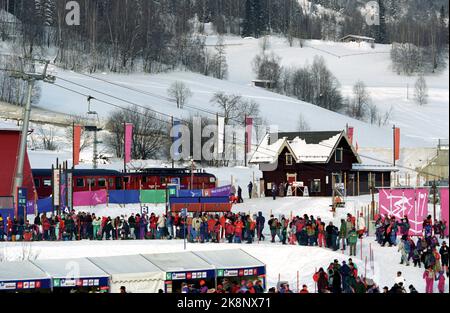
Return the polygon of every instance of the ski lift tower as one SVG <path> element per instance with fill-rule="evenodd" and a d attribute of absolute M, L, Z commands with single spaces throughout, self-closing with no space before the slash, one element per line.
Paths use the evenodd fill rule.
<path fill-rule="evenodd" d="M 19 58 L 20 62 L 20 69 L 11 71 L 10 76 L 16 79 L 20 79 L 27 82 L 28 86 L 27 96 L 27 100 L 23 109 L 23 122 L 17 161 L 14 181 L 13 190 L 12 190 L 15 203 L 17 203 L 17 191 L 23 184 L 23 169 L 27 145 L 27 141 L 31 111 L 31 101 L 34 84 L 38 81 L 42 81 L 48 83 L 55 83 L 56 77 L 47 73 L 49 62 L 48 60 L 44 60 L 28 58 Z"/>
<path fill-rule="evenodd" d="M 87 99 L 88 103 L 88 110 L 87 115 L 90 116 L 95 116 L 95 118 L 91 119 L 97 121 L 98 122 L 94 124 L 96 125 L 91 125 L 85 126 L 85 131 L 92 132 L 94 133 L 93 152 L 93 168 L 96 169 L 98 168 L 98 144 L 103 142 L 99 141 L 98 140 L 98 132 L 103 130 L 100 128 L 98 128 L 99 117 L 97 112 L 91 110 L 91 100 L 95 100 L 95 98 L 89 95 Z"/>

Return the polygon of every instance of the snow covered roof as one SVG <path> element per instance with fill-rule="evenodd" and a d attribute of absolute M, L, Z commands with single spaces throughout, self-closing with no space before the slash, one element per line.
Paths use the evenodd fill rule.
<path fill-rule="evenodd" d="M 357 153 L 345 135 L 343 131 L 320 131 L 318 132 L 296 132 L 272 134 L 267 134 L 262 141 L 256 150 L 250 161 L 251 164 L 272 163 L 277 161 L 279 155 L 284 148 L 288 148 L 297 163 L 328 163 L 341 140 L 346 140 L 360 163 L 360 160 Z"/>
<path fill-rule="evenodd" d="M 375 41 L 375 38 L 364 36 L 356 35 L 352 35 L 350 34 L 345 36 L 338 41 L 342 41 L 350 38 L 357 39 L 365 41 Z"/>
<path fill-rule="evenodd" d="M 111 275 L 112 282 L 142 281 L 151 280 L 159 280 L 165 278 L 162 270 L 147 260 L 147 259 L 140 255 L 126 255 L 122 256 L 117 256 L 99 257 L 89 258 L 90 261 L 107 273 Z"/>
<path fill-rule="evenodd" d="M 21 261 L 19 262 L 0 262 L 0 282 L 10 281 L 27 280 L 37 280 L 50 279 L 50 276 L 44 272 L 31 262 L 27 261 Z"/>
<path fill-rule="evenodd" d="M 203 259 L 209 263 L 214 265 L 218 269 L 232 269 L 236 268 L 257 267 L 261 267 L 266 265 L 243 250 L 239 249 L 240 250 L 231 250 L 209 251 L 197 251 L 193 253 L 195 254 Z"/>
<path fill-rule="evenodd" d="M 185 271 L 208 270 L 214 270 L 214 266 L 210 264 L 198 256 L 191 252 L 179 252 L 175 253 L 152 254 L 144 255 L 142 256 L 161 269 L 166 272 L 181 272 Z"/>
<path fill-rule="evenodd" d="M 31 262 L 51 276 L 53 278 L 69 278 L 73 279 L 80 278 L 92 278 L 109 277 L 109 275 L 102 270 L 92 262 L 85 258 L 78 259 L 66 259 L 38 260 Z M 75 267 L 77 271 L 77 277 L 70 277 L 70 274 L 76 274 L 72 271 Z"/>

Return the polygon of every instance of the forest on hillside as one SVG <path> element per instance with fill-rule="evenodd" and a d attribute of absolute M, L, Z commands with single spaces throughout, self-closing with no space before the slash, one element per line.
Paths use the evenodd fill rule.
<path fill-rule="evenodd" d="M 448 47 L 448 1 L 442 0 L 423 1 L 419 0 L 377 0 L 380 25 L 368 25 L 367 20 L 366 1 L 356 0 L 154 0 L 78 0 L 81 11 L 80 26 L 66 25 L 66 4 L 70 0 L 0 0 L 0 7 L 14 15 L 14 20 L 0 19 L 0 40 L 20 39 L 20 53 L 25 56 L 39 55 L 45 48 L 56 47 L 54 62 L 73 70 L 86 69 L 92 72 L 107 70 L 115 72 L 128 72 L 138 70 L 155 73 L 181 67 L 207 75 L 216 76 L 224 71 L 216 69 L 223 60 L 220 41 L 215 49 L 207 49 L 203 35 L 205 24 L 209 23 L 218 34 L 230 34 L 256 38 L 269 34 L 285 36 L 292 45 L 304 39 L 336 40 L 348 34 L 362 35 L 374 37 L 378 43 L 396 43 L 407 46 L 402 53 L 419 52 L 423 48 L 431 49 L 432 70 L 439 66 Z"/>

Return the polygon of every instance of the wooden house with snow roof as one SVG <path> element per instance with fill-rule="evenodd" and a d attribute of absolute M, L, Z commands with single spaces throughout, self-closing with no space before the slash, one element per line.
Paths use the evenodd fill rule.
<path fill-rule="evenodd" d="M 314 131 L 312 132 L 293 132 L 267 133 L 250 160 L 250 164 L 258 164 L 263 174 L 265 196 L 271 196 L 273 183 L 278 187 L 282 184 L 288 184 L 303 191 L 307 187 L 309 196 L 332 196 L 337 194 L 343 196 L 353 196 L 369 194 L 372 184 L 375 188 L 391 186 L 391 173 L 397 169 L 384 163 L 375 164 L 374 158 L 361 158 L 344 131 Z"/>

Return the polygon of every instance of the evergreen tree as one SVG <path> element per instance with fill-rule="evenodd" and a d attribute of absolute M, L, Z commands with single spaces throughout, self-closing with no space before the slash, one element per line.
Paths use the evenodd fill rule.
<path fill-rule="evenodd" d="M 377 42 L 383 44 L 387 42 L 386 29 L 386 9 L 384 4 L 384 0 L 378 0 L 379 10 L 379 25 L 377 25 L 377 33 L 376 31 L 377 37 Z"/>
<path fill-rule="evenodd" d="M 254 26 L 253 21 L 254 23 L 253 4 L 253 0 L 246 0 L 245 7 L 245 19 L 244 17 L 242 36 L 245 37 L 249 37 L 253 35 Z"/>

